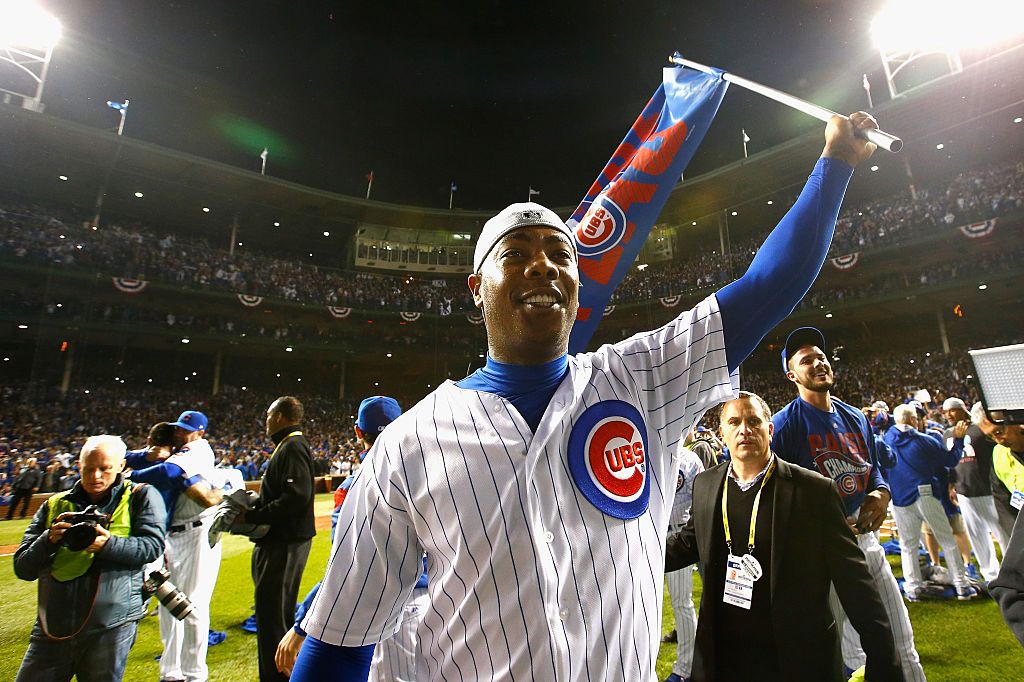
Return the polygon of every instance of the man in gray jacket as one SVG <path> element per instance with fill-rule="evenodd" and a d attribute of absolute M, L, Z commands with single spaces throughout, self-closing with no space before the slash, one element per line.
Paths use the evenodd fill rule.
<path fill-rule="evenodd" d="M 68 682 L 72 677 L 93 682 L 119 682 L 123 676 L 128 654 L 135 640 L 139 620 L 146 614 L 142 593 L 143 567 L 163 554 L 165 508 L 161 497 L 151 486 L 134 484 L 122 477 L 126 447 L 119 437 L 103 435 L 90 437 L 84 444 L 79 461 L 81 480 L 68 491 L 52 496 L 40 507 L 26 531 L 13 563 L 16 576 L 27 581 L 39 580 L 37 620 L 30 636 L 30 643 L 17 677 L 17 682 Z M 91 506 L 106 519 L 93 523 L 74 515 Z"/>

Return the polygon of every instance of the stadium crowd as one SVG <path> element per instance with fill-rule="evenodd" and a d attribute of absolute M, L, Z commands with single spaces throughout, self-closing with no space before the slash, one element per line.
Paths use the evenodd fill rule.
<path fill-rule="evenodd" d="M 16 386 L 0 388 L 0 487 L 7 483 L 22 461 L 32 456 L 45 474 L 43 492 L 65 490 L 77 480 L 73 460 L 88 434 L 109 433 L 119 435 L 132 447 L 143 447 L 150 425 L 184 409 L 200 409 L 212 419 L 208 438 L 221 466 L 239 468 L 246 480 L 257 480 L 265 468 L 272 444 L 261 429 L 262 412 L 275 396 L 251 390 L 243 391 L 229 386 L 215 397 L 149 388 L 105 388 L 70 392 L 66 398 L 35 396 Z M 967 380 L 970 365 L 964 353 L 922 354 L 881 355 L 835 362 L 838 395 L 851 404 L 866 406 L 879 399 L 893 405 L 906 402 L 920 389 L 928 389 L 936 406 L 948 397 L 960 397 L 969 404 L 978 398 Z M 308 431 L 318 474 L 345 475 L 358 466 L 359 446 L 352 431 L 355 404 L 307 394 L 302 398 L 308 414 Z M 792 385 L 773 370 L 743 371 L 742 388 L 758 393 L 776 410 L 791 399 Z M 717 429 L 713 410 L 705 419 L 704 426 Z M 402 399 L 410 406 L 415 397 Z"/>
<path fill-rule="evenodd" d="M 446 314 L 475 310 L 462 279 L 433 279 L 351 272 L 324 268 L 302 261 L 240 250 L 232 254 L 201 239 L 159 235 L 138 222 L 120 221 L 96 230 L 74 213 L 9 198 L 0 203 L 0 257 L 98 270 L 111 276 L 160 281 L 186 287 L 212 288 L 291 301 L 333 305 L 368 310 L 387 310 Z M 915 200 L 908 190 L 845 211 L 838 222 L 831 255 L 896 245 L 928 232 L 1001 216 L 1024 208 L 1024 163 L 963 172 L 948 182 L 918 190 Z M 725 258 L 713 248 L 688 250 L 684 260 L 652 265 L 643 271 L 632 269 L 610 302 L 641 301 L 727 283 L 744 271 L 765 235 L 760 234 L 734 244 Z"/>
<path fill-rule="evenodd" d="M 40 492 L 53 492 L 69 489 L 78 478 L 76 458 L 86 438 L 95 432 L 120 435 L 130 447 L 143 448 L 152 423 L 171 419 L 184 409 L 201 409 L 212 417 L 208 438 L 220 466 L 239 469 L 245 480 L 258 480 L 266 467 L 274 445 L 264 433 L 262 422 L 266 406 L 275 397 L 230 387 L 213 397 L 174 391 L 147 389 L 94 389 L 87 392 L 72 392 L 64 399 L 31 397 L 21 388 L 6 386 L 0 389 L 0 488 L 9 483 L 24 461 L 33 456 L 37 461 L 36 466 L 45 473 Z M 353 431 L 355 404 L 306 395 L 303 399 L 307 411 L 316 475 L 344 475 L 358 467 L 360 448 Z"/>
<path fill-rule="evenodd" d="M 954 229 L 959 226 L 1006 215 L 1024 208 L 1024 164 L 1018 163 L 993 168 L 962 173 L 948 183 L 918 190 L 916 201 L 907 190 L 857 207 L 846 209 L 838 220 L 830 254 L 834 257 L 868 249 L 896 246 L 936 229 Z M 649 300 L 683 293 L 689 290 L 720 286 L 735 279 L 746 269 L 766 235 L 767 231 L 733 244 L 725 258 L 710 244 L 687 246 L 688 259 L 662 264 L 654 264 L 642 271 L 633 268 L 616 290 L 611 303 Z"/>

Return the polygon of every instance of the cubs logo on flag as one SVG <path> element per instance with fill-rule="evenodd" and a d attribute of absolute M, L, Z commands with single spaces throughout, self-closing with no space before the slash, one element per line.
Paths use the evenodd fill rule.
<path fill-rule="evenodd" d="M 418 312 L 411 312 L 401 311 L 400 314 L 401 319 L 407 322 L 412 322 L 416 321 L 420 318 L 422 313 Z"/>
<path fill-rule="evenodd" d="M 616 400 L 598 402 L 584 411 L 573 427 L 569 438 L 567 459 L 571 476 L 577 488 L 587 500 L 603 513 L 621 519 L 636 518 L 648 510 L 650 490 L 649 470 L 647 461 L 648 445 L 646 425 L 639 411 L 628 403 Z"/>
<path fill-rule="evenodd" d="M 241 294 L 237 294 L 237 297 L 240 303 L 247 307 L 255 307 L 260 305 L 264 299 L 260 296 Z"/>
<path fill-rule="evenodd" d="M 348 317 L 353 310 L 349 307 L 331 306 L 327 306 L 327 308 L 332 317 L 339 319 L 343 319 Z"/>
<path fill-rule="evenodd" d="M 127 278 L 112 277 L 113 284 L 116 289 L 124 293 L 135 294 L 139 293 L 145 289 L 149 282 L 143 280 Z"/>
<path fill-rule="evenodd" d="M 853 268 L 857 263 L 859 259 L 859 252 L 854 252 L 849 254 L 838 256 L 830 259 L 831 264 L 838 270 L 847 270 Z"/>
<path fill-rule="evenodd" d="M 602 317 L 594 311 L 602 311 L 638 254 L 668 197 L 709 128 L 728 87 L 720 71 L 710 74 L 676 66 L 663 69 L 663 81 L 568 221 L 568 225 L 574 232 L 577 244 L 581 285 L 579 311 L 570 336 L 569 353 L 584 351 Z"/>
<path fill-rule="evenodd" d="M 985 221 L 973 223 L 959 227 L 960 231 L 968 238 L 981 238 L 990 235 L 993 231 L 998 220 L 994 218 Z"/>
<path fill-rule="evenodd" d="M 676 307 L 679 303 L 682 298 L 678 295 L 673 295 L 659 298 L 660 303 L 667 308 Z"/>
<path fill-rule="evenodd" d="M 843 453 L 834 448 L 830 450 L 820 451 L 814 456 L 815 464 L 820 472 L 827 477 L 832 478 L 842 496 L 848 496 L 863 492 L 866 488 L 871 469 L 871 465 L 865 461 L 860 455 Z"/>

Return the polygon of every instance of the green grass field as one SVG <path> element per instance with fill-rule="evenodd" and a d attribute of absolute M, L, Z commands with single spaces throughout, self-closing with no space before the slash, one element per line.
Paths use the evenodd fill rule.
<path fill-rule="evenodd" d="M 1016 678 L 1024 663 L 1024 653 L 1004 624 L 994 603 L 987 599 L 967 603 L 951 602 L 916 603 L 909 606 L 919 652 L 928 678 L 934 682 L 951 681 L 1003 681 Z M 250 572 L 250 543 L 239 537 L 225 537 L 223 558 L 212 605 L 212 628 L 228 631 L 228 637 L 222 644 L 209 648 L 208 661 L 213 682 L 250 682 L 257 679 L 256 648 L 255 637 L 243 632 L 239 626 L 250 615 L 253 602 Z M 0 680 L 13 680 L 25 651 L 35 612 L 35 585 L 14 578 L 11 556 L 0 557 L 0 581 L 5 597 L 0 603 Z M 159 679 L 158 665 L 154 658 L 161 650 L 157 618 L 153 616 L 142 621 L 137 642 L 131 653 L 125 680 L 151 682 Z M 300 597 L 322 576 L 329 550 L 329 531 L 323 530 L 315 539 L 302 585 Z M 27 521 L 0 522 L 0 544 L 17 544 Z M 662 679 L 671 671 L 675 645 L 662 645 L 657 666 L 658 679 Z M 329 513 L 332 497 L 320 495 L 315 506 L 318 515 Z M 663 618 L 665 632 L 672 627 L 671 610 L 666 598 Z M 699 578 L 695 574 L 694 599 L 699 603 L 701 588 Z M 899 576 L 898 559 L 893 568 Z"/>

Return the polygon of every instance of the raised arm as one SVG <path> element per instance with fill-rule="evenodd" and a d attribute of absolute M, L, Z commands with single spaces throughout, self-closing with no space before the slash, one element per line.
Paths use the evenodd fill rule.
<path fill-rule="evenodd" d="M 877 123 L 868 113 L 856 112 L 848 119 L 836 116 L 827 125 L 823 153 L 796 202 L 766 239 L 745 274 L 719 291 L 717 295 L 723 323 L 729 371 L 735 370 L 771 329 L 788 316 L 802 299 L 818 275 L 830 245 L 843 197 L 854 167 L 871 156 L 876 145 L 854 135 L 857 129 L 877 128 Z"/>

